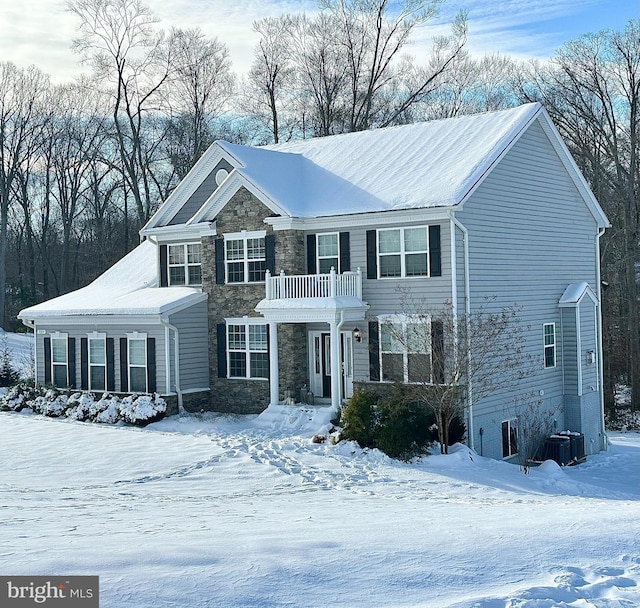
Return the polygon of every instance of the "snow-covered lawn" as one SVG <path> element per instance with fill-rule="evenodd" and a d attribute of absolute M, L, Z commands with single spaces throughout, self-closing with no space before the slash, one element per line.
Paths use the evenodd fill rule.
<path fill-rule="evenodd" d="M 450 456 L 431 456 L 411 465 L 392 461 L 376 451 L 363 452 L 351 444 L 312 444 L 313 434 L 327 430 L 325 410 L 283 406 L 258 417 L 188 416 L 169 418 L 143 429 L 92 424 L 13 413 L 0 413 L 0 455 L 3 465 L 0 487 L 0 574 L 99 574 L 103 607 L 374 606 L 510 608 L 629 608 L 640 605 L 640 434 L 614 434 L 612 448 L 579 466 L 563 469 L 549 462 L 525 476 L 516 466 L 484 459 L 459 446 Z"/>

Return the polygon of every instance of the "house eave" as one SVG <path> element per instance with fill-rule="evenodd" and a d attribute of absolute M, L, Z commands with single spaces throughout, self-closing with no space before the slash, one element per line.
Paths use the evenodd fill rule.
<path fill-rule="evenodd" d="M 313 217 L 266 217 L 263 222 L 273 227 L 274 231 L 287 230 L 297 230 L 306 231 L 342 229 L 349 227 L 360 227 L 401 223 L 409 223 L 443 221 L 448 220 L 452 211 L 456 209 L 456 205 L 437 207 L 414 208 L 406 209 L 357 213 L 344 215 Z"/>

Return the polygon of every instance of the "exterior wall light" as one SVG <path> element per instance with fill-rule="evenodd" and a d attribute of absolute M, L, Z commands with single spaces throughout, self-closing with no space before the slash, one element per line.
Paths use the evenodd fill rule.
<path fill-rule="evenodd" d="M 355 327 L 353 331 L 353 335 L 356 341 L 356 342 L 360 343 L 362 341 L 362 337 L 361 330 L 357 327 Z"/>

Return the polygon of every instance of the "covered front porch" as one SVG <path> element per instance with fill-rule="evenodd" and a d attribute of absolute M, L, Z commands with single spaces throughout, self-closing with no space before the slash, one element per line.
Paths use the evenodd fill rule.
<path fill-rule="evenodd" d="M 269 326 L 269 362 L 270 404 L 279 404 L 278 325 L 283 323 L 308 324 L 316 328 L 324 326 L 329 330 L 315 329 L 308 334 L 310 356 L 313 360 L 309 372 L 309 386 L 318 386 L 318 373 L 322 378 L 321 382 L 327 382 L 330 395 L 332 410 L 338 411 L 346 390 L 344 379 L 344 364 L 351 355 L 352 341 L 350 332 L 344 330 L 355 322 L 363 322 L 369 306 L 362 299 L 362 278 L 360 270 L 338 274 L 332 268 L 329 274 L 299 275 L 286 275 L 282 273 L 272 277 L 268 270 L 265 279 L 265 297 L 256 307 L 256 311 L 263 315 Z"/>

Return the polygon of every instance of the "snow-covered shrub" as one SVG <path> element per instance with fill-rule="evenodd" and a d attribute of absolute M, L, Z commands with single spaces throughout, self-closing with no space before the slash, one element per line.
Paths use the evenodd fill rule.
<path fill-rule="evenodd" d="M 93 393 L 82 393 L 78 392 L 71 395 L 68 400 L 67 407 L 66 416 L 72 420 L 85 421 L 90 421 L 90 409 L 95 400 Z"/>
<path fill-rule="evenodd" d="M 99 401 L 92 404 L 89 409 L 91 420 L 100 423 L 112 424 L 117 422 L 119 418 L 120 399 L 116 396 L 109 395 L 108 393 L 104 393 Z"/>
<path fill-rule="evenodd" d="M 120 417 L 126 422 L 142 426 L 160 419 L 164 417 L 166 413 L 166 402 L 155 393 L 152 395 L 131 395 L 123 398 L 120 404 Z"/>
<path fill-rule="evenodd" d="M 607 430 L 614 431 L 640 431 L 640 411 L 636 411 L 626 408 L 618 408 L 611 413 L 607 412 L 605 419 L 605 426 Z"/>
<path fill-rule="evenodd" d="M 19 411 L 25 408 L 31 408 L 35 413 L 53 417 L 65 416 L 73 420 L 113 424 L 120 420 L 142 426 L 163 418 L 167 410 L 166 402 L 159 395 L 131 395 L 121 399 L 117 396 L 105 392 L 98 401 L 91 392 L 77 392 L 69 395 L 52 387 L 33 386 L 24 381 L 8 389 L 4 395 L 0 395 L 0 411 Z"/>
<path fill-rule="evenodd" d="M 36 399 L 45 395 L 48 389 L 41 387 L 34 387 L 33 384 L 23 381 L 11 387 L 10 387 L 4 395 L 0 397 L 0 410 L 7 411 L 20 411 L 25 408 L 33 408 L 35 404 Z"/>

